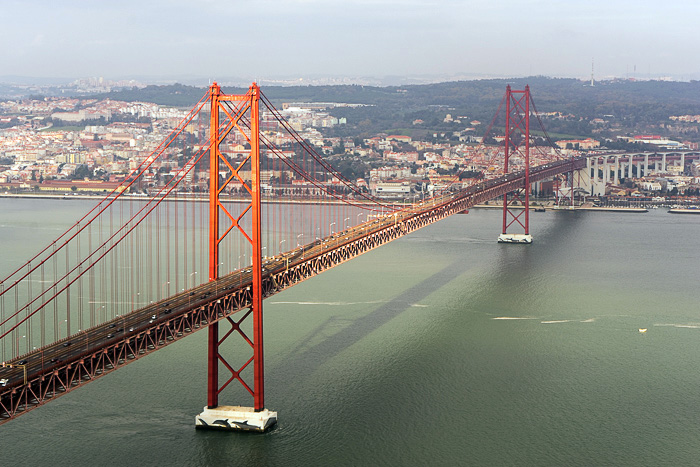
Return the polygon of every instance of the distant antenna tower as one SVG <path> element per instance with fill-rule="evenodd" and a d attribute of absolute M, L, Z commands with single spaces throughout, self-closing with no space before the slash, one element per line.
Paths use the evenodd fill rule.
<path fill-rule="evenodd" d="M 591 81 L 590 86 L 593 87 L 594 85 L 594 59 L 592 58 L 591 76 Z"/>

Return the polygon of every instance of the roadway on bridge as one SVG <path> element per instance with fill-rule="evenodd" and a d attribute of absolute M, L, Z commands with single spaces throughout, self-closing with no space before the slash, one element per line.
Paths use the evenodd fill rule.
<path fill-rule="evenodd" d="M 0 367 L 0 403 L 4 403 L 14 390 L 23 386 L 31 386 L 45 375 L 62 371 L 85 359 L 94 358 L 103 350 L 126 345 L 130 339 L 138 339 L 164 326 L 169 327 L 173 321 L 191 311 L 235 294 L 252 286 L 252 271 L 249 267 L 231 273 L 215 281 L 208 282 L 191 289 L 133 311 L 92 328 L 80 331 L 67 338 L 33 351 L 9 362 L 3 362 L 4 367 Z M 322 255 L 423 214 L 432 211 L 441 206 L 452 205 L 467 199 L 473 204 L 477 194 L 487 193 L 491 197 L 499 196 L 503 191 L 517 188 L 523 181 L 523 173 L 512 173 L 496 179 L 487 180 L 455 192 L 445 194 L 374 219 L 331 235 L 277 256 L 264 259 L 262 270 L 263 282 L 288 269 L 298 267 Z M 575 162 L 580 165 L 581 161 L 568 160 L 543 165 L 531 170 L 531 180 L 548 176 L 570 163 Z M 227 316 L 239 310 L 228 310 Z M 218 319 L 224 317 L 220 312 Z"/>
<path fill-rule="evenodd" d="M 252 272 L 250 266 L 227 275 L 215 281 L 204 283 L 194 288 L 136 310 L 89 329 L 80 331 L 70 337 L 36 350 L 7 363 L 13 367 L 0 367 L 0 380 L 5 389 L 23 385 L 26 373 L 27 383 L 39 376 L 67 366 L 100 350 L 117 344 L 129 338 L 159 326 L 167 325 L 172 319 L 204 305 L 251 286 L 252 282 Z M 407 219 L 455 197 L 455 195 L 446 195 L 431 200 L 406 210 L 398 211 L 331 235 L 277 256 L 264 259 L 262 271 L 263 279 L 297 266 L 327 252 Z"/>

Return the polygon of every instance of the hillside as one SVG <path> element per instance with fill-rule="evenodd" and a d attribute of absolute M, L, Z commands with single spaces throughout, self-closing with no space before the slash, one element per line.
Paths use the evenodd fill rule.
<path fill-rule="evenodd" d="M 582 136 L 594 134 L 587 121 L 596 118 L 605 118 L 610 124 L 608 129 L 626 132 L 651 132 L 670 135 L 681 132 L 692 140 L 697 140 L 697 129 L 679 128 L 666 128 L 671 115 L 700 114 L 700 82 L 628 81 L 619 80 L 599 82 L 593 87 L 579 80 L 538 77 L 507 80 L 500 79 L 453 82 L 395 87 L 375 87 L 354 85 L 332 86 L 266 87 L 261 91 L 279 107 L 284 102 L 340 102 L 366 104 L 370 107 L 333 109 L 332 114 L 347 117 L 348 125 L 334 129 L 335 133 L 357 134 L 396 129 L 416 130 L 411 123 L 418 118 L 424 121 L 424 130 L 454 130 L 454 126 L 441 123 L 447 113 L 457 116 L 464 116 L 487 123 L 491 121 L 508 85 L 520 90 L 528 83 L 538 112 L 560 112 L 576 118 L 546 122 L 549 132 Z M 185 107 L 191 106 L 203 96 L 207 89 L 176 84 L 167 86 L 155 86 L 111 93 L 100 96 L 123 101 L 147 101 L 165 105 Z M 245 90 L 238 88 L 224 88 L 225 93 L 239 93 Z M 608 133 L 604 128 L 598 132 L 604 136 Z"/>

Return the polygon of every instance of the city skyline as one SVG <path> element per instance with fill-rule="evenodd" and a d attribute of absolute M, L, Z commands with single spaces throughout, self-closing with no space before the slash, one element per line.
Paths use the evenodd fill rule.
<path fill-rule="evenodd" d="M 25 2 L 11 1 L 2 9 L 6 20 L 0 36 L 9 46 L 0 51 L 0 59 L 5 64 L 2 75 L 65 79 L 98 75 L 110 79 L 143 78 L 167 80 L 189 78 L 195 81 L 225 77 L 265 80 L 303 81 L 315 76 L 351 80 L 361 77 L 416 77 L 416 81 L 540 75 L 589 79 L 593 61 L 596 79 L 619 77 L 690 79 L 700 78 L 700 66 L 689 60 L 697 43 L 693 20 L 700 12 L 700 4 L 684 0 L 665 2 L 600 1 L 567 3 L 550 0 L 478 2 L 472 1 L 382 0 L 375 2 L 365 1 L 305 0 L 222 3 L 209 0 L 99 3 L 76 0 L 57 3 L 40 0 Z"/>

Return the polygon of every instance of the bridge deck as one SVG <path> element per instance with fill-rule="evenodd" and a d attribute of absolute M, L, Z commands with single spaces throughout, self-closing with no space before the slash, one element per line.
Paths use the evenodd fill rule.
<path fill-rule="evenodd" d="M 234 272 L 224 277 L 152 304 L 34 351 L 7 363 L 13 367 L 0 367 L 0 379 L 4 384 L 0 389 L 0 424 L 65 393 L 131 362 L 216 321 L 229 318 L 234 314 L 250 306 L 252 273 L 249 268 Z M 263 268 L 263 290 L 266 297 L 413 231 L 488 200 L 523 187 L 524 173 L 515 173 L 440 196 L 316 241 L 265 261 Z M 530 176 L 531 182 L 585 167 L 585 157 L 553 163 L 531 169 Z"/>

